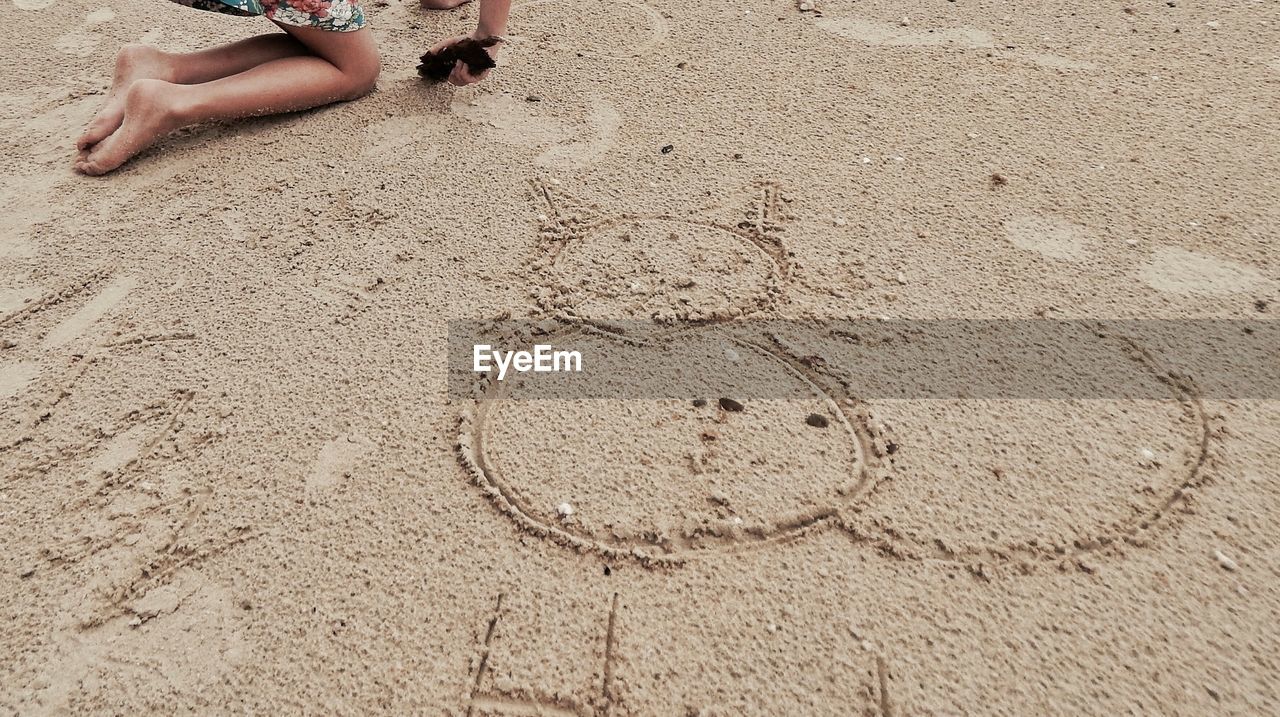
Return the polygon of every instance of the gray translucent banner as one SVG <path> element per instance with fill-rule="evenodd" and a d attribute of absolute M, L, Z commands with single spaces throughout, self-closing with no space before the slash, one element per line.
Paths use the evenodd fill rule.
<path fill-rule="evenodd" d="M 793 399 L 822 395 L 864 399 L 1239 399 L 1280 399 L 1280 322 L 1241 320 L 960 320 L 742 321 L 697 325 L 658 325 L 651 322 L 623 321 L 585 325 L 559 321 L 450 321 L 448 353 L 449 392 L 454 398 L 581 399 L 620 398 L 728 400 L 727 407 L 748 399 Z"/>

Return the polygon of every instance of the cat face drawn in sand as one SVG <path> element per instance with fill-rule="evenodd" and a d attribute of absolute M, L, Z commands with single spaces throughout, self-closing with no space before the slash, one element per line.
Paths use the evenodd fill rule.
<path fill-rule="evenodd" d="M 1170 401 L 1142 404 L 1122 400 L 1051 402 L 906 401 L 885 406 L 856 399 L 856 364 L 843 365 L 775 334 L 752 336 L 759 325 L 739 318 L 770 318 L 785 296 L 793 270 L 782 237 L 791 218 L 776 184 L 761 183 L 736 224 L 691 217 L 600 212 L 550 185 L 534 183 L 542 206 L 538 304 L 564 326 L 553 343 L 581 346 L 628 340 L 619 327 L 638 320 L 668 327 L 670 341 L 701 342 L 741 356 L 765 380 L 788 386 L 786 401 L 712 395 L 700 400 L 503 400 L 519 383 L 482 382 L 476 402 L 464 409 L 458 445 L 474 481 L 522 529 L 570 548 L 668 565 L 835 528 L 889 558 L 941 560 L 966 564 L 1059 561 L 1146 540 L 1143 536 L 1173 513 L 1203 480 L 1211 430 L 1193 386 L 1164 371 L 1151 356 L 1122 337 L 1111 337 L 1103 350 L 1119 352 L 1151 384 L 1166 388 Z M 1148 444 L 1158 449 L 1152 462 L 1139 456 Z"/>
<path fill-rule="evenodd" d="M 490 399 L 478 401 L 463 419 L 463 456 L 478 483 L 522 528 L 572 547 L 660 562 L 779 539 L 832 522 L 842 509 L 866 496 L 873 483 L 874 448 L 861 414 L 831 393 L 820 378 L 763 342 L 714 328 L 740 317 L 763 316 L 783 298 L 792 267 L 780 237 L 788 218 L 779 188 L 770 182 L 756 185 L 736 224 L 691 217 L 601 212 L 544 183 L 534 183 L 534 193 L 546 209 L 541 218 L 541 256 L 532 273 L 546 278 L 537 298 L 543 310 L 563 321 L 563 338 L 582 348 L 628 339 L 611 333 L 622 322 L 648 321 L 660 326 L 678 323 L 663 340 L 693 342 L 746 357 L 760 379 L 785 385 L 795 400 L 771 401 L 715 396 L 699 400 L 640 400 L 623 402 L 580 400 L 505 401 L 500 394 L 519 389 L 519 383 L 490 384 Z M 575 509 L 571 518 L 557 510 L 565 502 Z M 609 471 L 596 470 L 605 451 Z"/>

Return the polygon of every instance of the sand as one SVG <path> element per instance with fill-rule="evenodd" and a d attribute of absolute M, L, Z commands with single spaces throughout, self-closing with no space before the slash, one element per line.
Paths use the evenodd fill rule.
<path fill-rule="evenodd" d="M 1269 714 L 1279 712 L 1280 400 L 1220 400 L 1175 381 L 1168 400 L 884 400 L 848 395 L 826 370 L 775 357 L 812 395 L 732 410 L 680 400 L 487 402 L 447 394 L 449 319 L 556 316 L 569 322 L 858 318 L 1273 318 L 1280 299 L 1280 9 L 1273 3 L 1046 3 L 845 1 L 712 3 L 533 0 L 517 4 L 503 63 L 484 84 L 462 90 L 420 83 L 413 68 L 431 42 L 474 25 L 474 9 L 423 15 L 413 3 L 369 4 L 385 70 L 372 97 L 311 112 L 185 129 L 105 179 L 70 173 L 73 137 L 102 102 L 116 48 L 129 41 L 185 51 L 267 30 L 266 22 L 199 13 L 165 2 L 14 1 L 0 86 L 0 625 L 0 712 L 549 715 Z"/>

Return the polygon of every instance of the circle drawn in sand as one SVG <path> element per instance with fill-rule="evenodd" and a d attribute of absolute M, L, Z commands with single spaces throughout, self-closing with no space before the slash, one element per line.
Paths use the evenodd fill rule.
<path fill-rule="evenodd" d="M 762 346 L 719 334 L 714 341 L 761 360 L 748 362 L 769 381 L 788 381 L 805 398 L 731 401 L 555 399 L 522 400 L 509 397 L 524 378 L 484 382 L 484 397 L 463 415 L 459 440 L 463 461 L 495 504 L 524 530 L 568 547 L 654 563 L 677 563 L 694 556 L 781 541 L 833 523 L 845 508 L 860 503 L 875 487 L 870 467 L 875 460 L 863 419 L 819 385 L 803 367 Z M 618 340 L 606 335 L 567 331 L 553 338 L 557 345 L 581 346 Z M 672 342 L 709 341 L 706 331 L 669 337 Z M 573 508 L 568 519 L 558 508 L 567 501 Z"/>
<path fill-rule="evenodd" d="M 573 243 L 561 253 L 554 264 L 554 276 L 560 287 L 561 297 L 578 316 L 587 319 L 664 318 L 684 320 L 722 319 L 753 311 L 769 299 L 778 268 L 769 255 L 732 232 L 711 225 L 660 219 L 626 220 L 595 228 L 585 240 Z"/>
<path fill-rule="evenodd" d="M 1156 250 L 1151 258 L 1140 270 L 1140 278 L 1150 286 L 1160 291 L 1178 294 L 1223 295 L 1254 291 L 1267 287 L 1271 282 L 1259 272 L 1244 265 L 1177 247 L 1163 247 Z"/>
<path fill-rule="evenodd" d="M 1087 257 L 1089 238 L 1086 228 L 1056 217 L 1040 216 L 1020 216 L 1005 223 L 1005 229 L 1010 242 L 1019 249 L 1035 252 L 1052 259 L 1067 260 L 1078 260 Z"/>
<path fill-rule="evenodd" d="M 612 320 L 656 320 L 663 323 L 720 321 L 748 315 L 772 307 L 782 293 L 791 268 L 778 235 L 781 223 L 787 219 L 778 186 L 767 182 L 756 185 L 757 194 L 736 227 L 712 221 L 663 215 L 623 214 L 603 217 L 574 206 L 572 198 L 541 183 L 534 186 L 546 201 L 551 215 L 543 217 L 544 249 L 548 256 L 545 267 L 554 294 L 542 303 L 564 317 L 606 327 Z"/>
<path fill-rule="evenodd" d="M 533 41 L 591 56 L 617 58 L 630 58 L 646 52 L 664 40 L 668 32 L 667 23 L 660 13 L 646 4 L 629 0 L 530 0 L 512 7 L 510 25 L 516 48 L 522 41 Z"/>
<path fill-rule="evenodd" d="M 844 525 L 854 536 L 872 541 L 890 555 L 962 563 L 1077 559 L 1123 542 L 1142 546 L 1150 541 L 1149 530 L 1167 521 L 1203 483 L 1212 445 L 1211 423 L 1193 384 L 1160 368 L 1153 355 L 1126 337 L 1096 333 L 1093 339 L 1062 339 L 1076 348 L 1048 347 L 1047 352 L 1119 352 L 1128 362 L 1143 386 L 1139 396 L 1168 395 L 1168 400 L 1137 400 L 1123 396 L 1077 400 L 945 400 L 870 402 L 870 409 L 893 422 L 901 449 L 894 458 L 894 476 L 877 492 L 874 504 Z"/>

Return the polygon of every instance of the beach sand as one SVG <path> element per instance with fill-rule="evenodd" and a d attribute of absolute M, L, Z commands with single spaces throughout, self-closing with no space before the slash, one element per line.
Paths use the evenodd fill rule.
<path fill-rule="evenodd" d="M 413 73 L 418 55 L 439 38 L 471 29 L 475 8 L 425 15 L 411 2 L 367 6 L 385 62 L 377 93 L 352 104 L 182 130 L 104 179 L 72 174 L 73 139 L 102 102 L 117 47 L 132 41 L 186 51 L 272 29 L 266 21 L 199 13 L 165 2 L 14 0 L 0 57 L 0 142 L 0 712 L 22 714 L 182 712 L 497 715 L 1273 714 L 1279 712 L 1280 400 L 1219 400 L 1182 385 L 1165 401 L 874 400 L 824 389 L 811 402 L 748 403 L 743 412 L 685 401 L 554 401 L 494 406 L 447 395 L 449 319 L 572 315 L 589 318 L 1273 318 L 1280 305 L 1280 7 L 1273 3 L 1030 3 L 833 0 L 804 11 L 793 1 L 537 0 L 518 1 L 500 68 L 474 88 L 425 85 Z"/>

